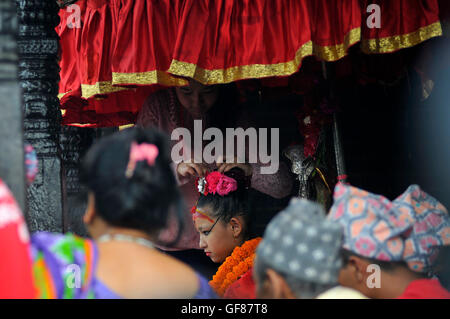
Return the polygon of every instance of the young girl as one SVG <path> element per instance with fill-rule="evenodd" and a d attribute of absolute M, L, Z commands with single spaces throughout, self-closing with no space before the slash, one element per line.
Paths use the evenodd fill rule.
<path fill-rule="evenodd" d="M 241 127 L 245 129 L 256 126 L 252 119 L 236 101 L 237 92 L 233 84 L 227 85 L 204 85 L 192 79 L 188 79 L 190 85 L 161 90 L 151 95 L 144 104 L 138 116 L 136 124 L 141 127 L 156 127 L 170 136 L 175 128 L 184 127 L 195 137 L 194 120 L 202 120 L 203 125 L 201 135 L 208 128 L 218 128 L 224 135 L 227 128 L 234 128 Z M 254 163 L 215 163 L 210 164 L 203 162 L 186 161 L 177 164 L 173 163 L 174 170 L 179 181 L 179 188 L 188 207 L 192 207 L 196 202 L 198 195 L 195 188 L 195 180 L 199 177 L 204 177 L 206 171 L 218 170 L 222 173 L 234 167 L 242 168 L 251 178 L 250 187 L 274 198 L 280 199 L 290 195 L 293 184 L 293 178 L 287 165 L 281 161 L 278 171 L 273 174 L 260 174 L 261 167 L 267 165 L 260 162 Z M 189 211 L 185 215 L 186 226 L 180 240 L 175 246 L 180 250 L 192 249 L 198 250 L 198 235 L 190 221 Z M 167 236 L 162 238 L 173 238 L 169 231 Z M 203 149 L 209 141 L 204 141 Z"/>
<path fill-rule="evenodd" d="M 340 284 L 357 290 L 371 298 L 390 299 L 394 298 L 405 299 L 441 298 L 450 299 L 450 293 L 439 283 L 438 279 L 432 278 L 436 258 L 441 247 L 450 245 L 450 218 L 444 206 L 435 199 L 421 190 L 417 185 L 412 185 L 398 198 L 392 202 L 382 196 L 376 195 L 360 189 L 339 183 L 335 189 L 333 206 L 330 212 L 329 219 L 340 222 L 344 229 L 343 260 L 344 264 L 339 277 Z"/>
<path fill-rule="evenodd" d="M 216 171 L 210 173 L 198 180 L 198 191 L 201 193 L 196 206 L 191 210 L 195 227 L 200 236 L 199 246 L 212 261 L 221 265 L 209 284 L 220 297 L 229 298 L 255 298 L 255 288 L 252 276 L 253 261 L 256 248 L 260 241 L 260 237 L 252 238 L 249 225 L 250 219 L 250 213 L 248 205 L 248 191 L 250 180 L 240 168 L 234 168 L 224 174 Z"/>

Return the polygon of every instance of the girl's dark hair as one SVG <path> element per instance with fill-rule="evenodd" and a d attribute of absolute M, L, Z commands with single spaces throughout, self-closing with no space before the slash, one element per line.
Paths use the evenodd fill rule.
<path fill-rule="evenodd" d="M 140 230 L 150 234 L 155 234 L 166 227 L 170 210 L 174 208 L 178 220 L 179 230 L 176 238 L 173 242 L 163 244 L 167 246 L 173 245 L 179 239 L 183 224 L 183 207 L 175 177 L 170 166 L 169 150 L 167 137 L 155 129 L 146 129 L 134 127 L 119 132 L 102 139 L 89 150 L 82 163 L 80 180 L 95 197 L 95 205 L 96 211 L 101 218 L 111 225 L 126 228 Z M 153 144 L 159 149 L 154 165 L 150 165 L 145 161 L 140 161 L 136 163 L 135 169 L 131 177 L 127 178 L 125 174 L 129 159 L 132 142 Z"/>
<path fill-rule="evenodd" d="M 218 218 L 220 217 L 223 222 L 228 223 L 233 217 L 242 216 L 246 225 L 246 230 L 249 231 L 250 219 L 250 210 L 248 194 L 248 190 L 250 186 L 250 178 L 246 176 L 243 170 L 239 168 L 234 168 L 223 174 L 234 179 L 237 181 L 237 190 L 229 193 L 228 195 L 223 196 L 216 194 L 200 195 L 197 205 L 199 207 L 209 206 L 212 210 L 213 217 Z M 246 233 L 247 237 L 251 234 Z"/>

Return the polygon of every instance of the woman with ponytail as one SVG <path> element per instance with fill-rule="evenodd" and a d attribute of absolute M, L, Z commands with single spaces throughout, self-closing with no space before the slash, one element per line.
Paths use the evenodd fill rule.
<path fill-rule="evenodd" d="M 88 191 L 88 204 L 83 220 L 93 240 L 83 238 L 70 234 L 54 234 L 43 232 L 33 235 L 31 239 L 34 277 L 40 298 L 207 298 L 216 296 L 209 287 L 207 281 L 188 266 L 155 248 L 155 243 L 169 246 L 174 243 L 161 243 L 156 241 L 160 232 L 167 226 L 168 218 L 173 215 L 178 221 L 178 235 L 173 242 L 177 241 L 183 227 L 182 208 L 177 183 L 171 169 L 167 139 L 157 131 L 137 128 L 131 128 L 105 138 L 91 148 L 83 162 L 81 173 L 81 179 Z"/>

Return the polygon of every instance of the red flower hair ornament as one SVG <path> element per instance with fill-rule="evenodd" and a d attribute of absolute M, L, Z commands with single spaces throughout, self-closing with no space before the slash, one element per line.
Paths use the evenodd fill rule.
<path fill-rule="evenodd" d="M 237 190 L 237 182 L 235 179 L 221 173 L 217 171 L 215 171 L 208 174 L 204 177 L 197 179 L 196 184 L 199 192 L 205 196 L 211 193 L 215 195 L 216 193 L 221 196 L 225 196 L 232 192 Z"/>
<path fill-rule="evenodd" d="M 232 192 L 237 190 L 238 186 L 237 180 L 233 178 L 221 173 L 217 171 L 214 171 L 208 174 L 204 177 L 196 179 L 196 185 L 198 192 L 205 196 L 209 194 L 217 194 L 221 196 L 225 196 Z M 194 219 L 198 217 L 203 217 L 205 216 L 202 212 L 197 209 L 197 203 L 191 209 L 191 213 Z"/>

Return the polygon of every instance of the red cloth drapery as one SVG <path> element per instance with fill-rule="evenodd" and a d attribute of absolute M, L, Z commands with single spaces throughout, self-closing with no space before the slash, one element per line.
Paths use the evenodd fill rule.
<path fill-rule="evenodd" d="M 299 70 L 303 57 L 313 55 L 326 61 L 335 61 L 345 56 L 349 47 L 360 42 L 364 53 L 387 53 L 412 46 L 442 34 L 437 0 L 398 0 L 394 1 L 344 0 L 168 0 L 161 1 L 140 0 L 81 0 L 75 3 L 81 10 L 81 28 L 70 28 L 67 22 L 73 21 L 73 12 L 62 9 L 60 13 L 61 22 L 57 29 L 61 39 L 61 73 L 60 92 L 62 109 L 66 110 L 62 124 L 87 123 L 91 126 L 112 126 L 132 123 L 144 100 L 151 92 L 163 86 L 185 85 L 184 77 L 193 78 L 205 84 L 227 83 L 245 79 L 289 76 Z M 372 13 L 367 11 L 367 6 L 373 3 L 379 5 L 381 28 L 369 28 L 366 20 Z"/>

